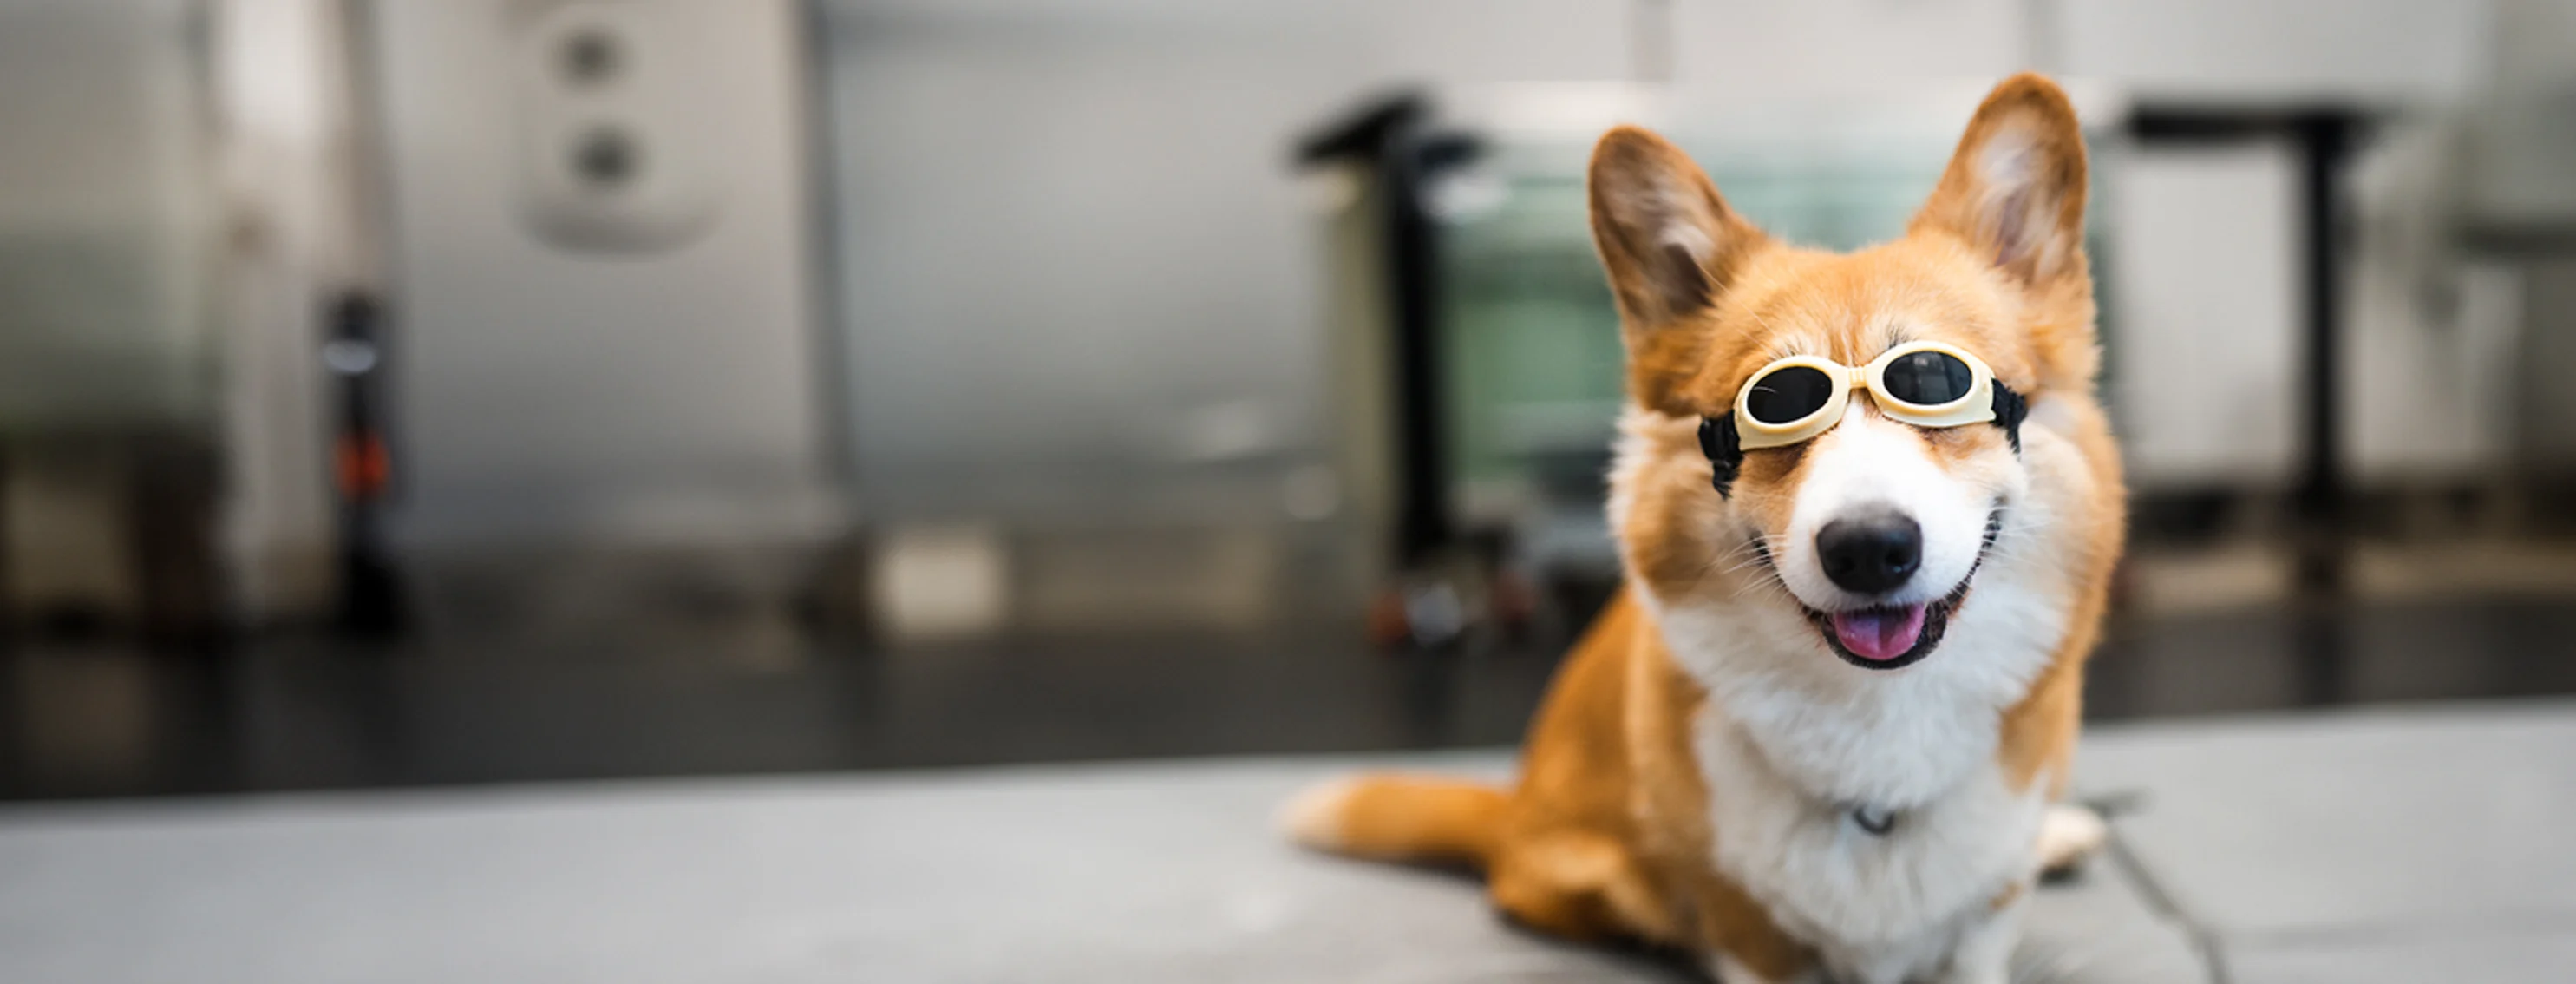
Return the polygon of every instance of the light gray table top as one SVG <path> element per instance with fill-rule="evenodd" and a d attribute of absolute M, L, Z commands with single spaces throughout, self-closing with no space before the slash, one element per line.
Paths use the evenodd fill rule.
<path fill-rule="evenodd" d="M 1281 797 L 1311 780 L 1369 762 L 1499 772 L 1508 758 L 1490 753 L 1381 759 L 1258 760 L 18 807 L 0 809 L 0 980 L 20 984 L 152 982 L 780 982 L 1669 980 L 1667 969 L 1524 936 L 1498 924 L 1466 879 L 1303 855 L 1275 839 L 1269 817 Z M 2146 791 L 2144 809 L 2117 822 L 2123 844 L 2152 884 L 2134 882 L 2119 864 L 2098 864 L 2080 885 L 2043 891 L 2019 968 L 2027 981 L 2118 982 L 2206 980 L 2184 922 L 2214 941 L 2235 983 L 2576 980 L 2576 852 L 2549 822 L 2576 812 L 2576 705 L 2547 703 L 2102 730 L 2087 740 L 2082 788 Z"/>
<path fill-rule="evenodd" d="M 2358 711 L 2107 731 L 2089 743 L 2078 771 L 2089 786 L 2144 790 L 2145 807 L 2117 824 L 2123 841 L 2177 907 L 2221 942 L 2229 979 L 2237 984 L 2454 980 L 2488 983 L 2576 981 L 2576 806 L 2576 703 L 2546 700 Z"/>

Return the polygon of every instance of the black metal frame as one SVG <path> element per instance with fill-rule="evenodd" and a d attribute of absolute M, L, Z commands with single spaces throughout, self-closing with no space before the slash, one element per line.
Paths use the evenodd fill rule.
<path fill-rule="evenodd" d="M 2349 105 L 2324 104 L 2277 110 L 2168 106 L 2140 106 L 2129 121 L 2132 134 L 2143 144 L 2206 144 L 2268 139 L 2288 140 L 2300 153 L 2302 219 L 2300 241 L 2301 284 L 2305 302 L 2302 360 L 2306 374 L 2300 382 L 2303 461 L 2293 499 L 2297 507 L 2296 584 L 2303 601 L 2291 638 L 2301 700 L 2319 706 L 2343 702 L 2350 689 L 2343 613 L 2336 610 L 2347 583 L 2346 507 L 2349 494 L 2341 437 L 2341 295 L 2344 242 L 2340 193 L 2344 172 L 2371 119 L 2365 111 Z"/>
<path fill-rule="evenodd" d="M 2342 591 L 2346 576 L 2344 517 L 2349 491 L 2343 454 L 2340 374 L 2342 249 L 2340 191 L 2344 172 L 2370 120 L 2365 110 L 2345 105 L 2318 105 L 2276 110 L 2146 105 L 2133 111 L 2128 131 L 2142 144 L 2219 144 L 2271 139 L 2286 140 L 2299 151 L 2301 179 L 2300 281 L 2304 305 L 2300 392 L 2300 431 L 2303 456 L 2294 497 L 2300 517 L 2297 576 L 2301 590 L 2313 596 L 2331 596 Z"/>
<path fill-rule="evenodd" d="M 1382 190 L 1386 285 L 1391 311 L 1391 405 L 1395 411 L 1394 470 L 1399 487 L 1393 557 L 1400 568 L 1412 568 L 1455 542 L 1458 531 L 1449 496 L 1449 457 L 1442 371 L 1440 291 L 1436 224 L 1427 202 L 1431 183 L 1442 171 L 1470 162 L 1479 151 L 1472 138 L 1434 130 L 1430 102 L 1416 93 L 1387 97 L 1299 142 L 1294 158 L 1301 168 L 1348 160 L 1372 169 Z"/>

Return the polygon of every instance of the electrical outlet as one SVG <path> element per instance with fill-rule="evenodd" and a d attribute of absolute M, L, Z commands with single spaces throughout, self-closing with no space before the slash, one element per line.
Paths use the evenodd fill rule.
<path fill-rule="evenodd" d="M 547 242 L 569 250 L 622 254 L 657 253 L 679 248 L 707 233 L 718 217 L 721 199 L 704 156 L 713 144 L 701 131 L 710 111 L 692 81 L 699 72 L 688 40 L 685 5 L 647 0 L 541 0 L 513 7 L 509 19 L 515 57 L 513 110 L 521 119 L 519 206 L 530 229 Z"/>

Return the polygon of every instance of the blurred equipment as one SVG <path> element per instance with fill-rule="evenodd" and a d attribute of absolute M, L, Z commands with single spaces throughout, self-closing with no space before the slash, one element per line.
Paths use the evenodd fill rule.
<path fill-rule="evenodd" d="M 2515 11 L 2524 21 L 2508 46 L 2500 91 L 2465 115 L 2452 145 L 2448 183 L 2429 197 L 2447 210 L 2435 214 L 2432 235 L 2457 237 L 2450 245 L 2473 262 L 2502 267 L 2518 275 L 2524 334 L 2503 361 L 2510 364 L 2508 419 L 2513 460 L 2522 471 L 2560 489 L 2576 478 L 2576 389 L 2562 384 L 2567 366 L 2576 365 L 2576 55 L 2561 40 L 2576 27 L 2576 4 L 2530 4 Z"/>
<path fill-rule="evenodd" d="M 2296 542 L 2296 580 L 2302 590 L 2325 595 L 2340 590 L 2345 579 L 2344 517 L 2350 482 L 2344 438 L 2341 353 L 2348 327 L 2342 314 L 2346 260 L 2339 197 L 2358 143 L 2365 139 L 2371 115 L 2346 103 L 2285 107 L 2139 106 L 2128 123 L 2134 138 L 2151 146 L 2161 142 L 2237 142 L 2280 138 L 2295 148 L 2298 164 L 2299 233 L 2296 251 L 2301 310 L 2299 393 L 2299 464 L 2294 494 L 2301 523 Z"/>
<path fill-rule="evenodd" d="M 1332 171 L 1332 179 L 1361 186 L 1338 217 L 1356 225 L 1383 269 L 1372 285 L 1383 300 L 1383 337 L 1357 340 L 1382 351 L 1345 354 L 1348 364 L 1373 364 L 1378 386 L 1392 411 L 1388 433 L 1363 445 L 1383 446 L 1394 505 L 1392 559 L 1399 567 L 1417 565 L 1456 536 L 1448 486 L 1451 455 L 1443 422 L 1442 295 L 1435 216 L 1427 197 L 1446 172 L 1471 164 L 1477 145 L 1466 136 L 1434 128 L 1429 103 L 1417 94 L 1388 99 L 1302 140 L 1296 154 L 1300 168 Z"/>
<path fill-rule="evenodd" d="M 1369 606 L 1369 636 L 1381 646 L 1445 649 L 1496 628 L 1515 633 L 1529 618 L 1528 588 L 1508 566 L 1507 530 L 1484 530 L 1485 550 L 1467 550 L 1454 511 L 1454 435 L 1449 416 L 1447 301 L 1435 203 L 1429 197 L 1452 172 L 1472 166 L 1479 149 L 1473 138 L 1438 128 L 1424 96 L 1393 96 L 1303 139 L 1297 149 L 1297 164 L 1340 192 L 1329 213 L 1336 247 L 1377 261 L 1375 269 L 1341 266 L 1335 292 L 1347 295 L 1331 336 L 1341 386 L 1372 391 L 1344 403 L 1338 427 L 1344 475 L 1381 477 L 1381 481 L 1351 484 L 1364 514 L 1385 524 L 1383 583 Z"/>
<path fill-rule="evenodd" d="M 813 224 L 819 208 L 811 179 L 798 3 L 653 0 L 371 0 L 359 27 L 390 200 L 386 321 L 402 327 L 386 411 L 401 427 L 400 500 L 386 513 L 385 540 L 400 552 L 425 625 L 473 634 L 622 619 L 606 613 L 680 614 L 675 594 L 762 625 L 783 619 L 812 555 L 838 536 L 843 511 L 832 472 Z"/>
<path fill-rule="evenodd" d="M 1048 5 L 830 0 L 816 6 L 821 161 L 826 170 L 833 371 L 841 377 L 833 436 L 870 530 L 865 568 L 893 578 L 864 593 L 884 626 L 935 625 L 946 635 L 1252 632 L 1331 617 L 1351 625 L 1375 544 L 1363 542 L 1351 477 L 1337 471 L 1323 425 L 1345 392 L 1327 372 L 1307 215 L 1281 141 L 1371 75 L 1329 5 L 1172 3 Z M 957 573 L 976 586 L 970 620 L 914 606 L 911 588 Z"/>
<path fill-rule="evenodd" d="M 329 337 L 322 345 L 321 362 L 336 380 L 338 410 L 333 442 L 334 485 L 339 497 L 339 593 L 335 621 L 342 631 L 357 635 L 384 636 L 400 632 L 408 622 L 401 577 L 384 527 L 395 470 L 387 429 L 384 380 L 390 376 L 381 310 L 370 297 L 353 294 L 340 298 L 332 308 Z"/>
<path fill-rule="evenodd" d="M 222 624 L 215 388 L 216 221 L 200 4 L 143 0 L 39 0 L 0 8 L 0 188 L 0 546 L 1 619 L 59 629 L 131 629 L 165 642 L 202 639 Z"/>

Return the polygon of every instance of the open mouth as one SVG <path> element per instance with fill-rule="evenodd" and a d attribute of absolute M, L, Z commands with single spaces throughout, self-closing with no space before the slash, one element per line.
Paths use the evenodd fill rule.
<path fill-rule="evenodd" d="M 1952 592 L 1931 602 L 1899 606 L 1876 606 L 1828 613 L 1810 608 L 1805 611 L 1837 655 L 1852 665 L 1871 670 L 1892 670 L 1911 665 L 1932 654 L 1945 633 L 1949 617 L 1966 597 L 1974 574 L 1974 569 Z"/>
<path fill-rule="evenodd" d="M 1951 616 L 1963 602 L 1982 564 L 2001 532 L 2003 515 L 2000 503 L 1992 510 L 1975 560 L 1955 588 L 1943 596 L 1926 603 L 1896 606 L 1874 606 L 1829 612 L 1806 607 L 1805 613 L 1838 657 L 1858 668 L 1881 671 L 1900 669 L 1926 659 L 1940 644 Z"/>

